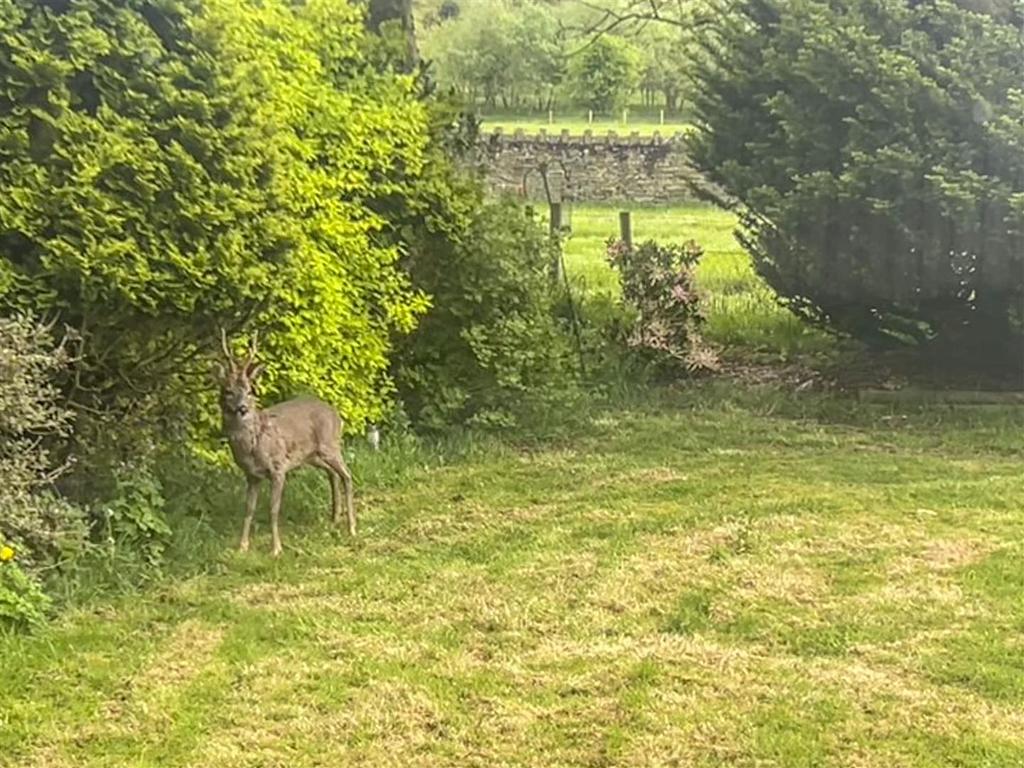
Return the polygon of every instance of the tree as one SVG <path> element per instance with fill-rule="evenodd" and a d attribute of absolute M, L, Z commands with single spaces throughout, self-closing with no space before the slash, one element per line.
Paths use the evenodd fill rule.
<path fill-rule="evenodd" d="M 397 174 L 414 175 L 421 166 L 427 128 L 412 78 L 366 67 L 363 13 L 343 0 L 313 0 L 300 6 L 283 0 L 209 0 L 155 5 L 127 0 L 70 0 L 60 3 L 7 0 L 0 7 L 0 309 L 53 316 L 79 330 L 83 345 L 73 365 L 66 393 L 81 409 L 79 436 L 131 454 L 147 435 L 197 423 L 211 408 L 206 353 L 215 347 L 219 325 L 231 331 L 260 327 L 268 357 L 268 395 L 311 389 L 339 406 L 354 427 L 379 413 L 392 387 L 386 374 L 393 333 L 411 328 L 427 303 L 397 264 L 400 252 L 377 237 L 385 222 L 367 203 L 376 196 L 401 193 Z"/>
<path fill-rule="evenodd" d="M 396 61 L 403 63 L 403 68 L 410 70 L 416 66 L 419 57 L 416 40 L 412 0 L 369 0 L 366 22 L 369 30 L 378 35 L 386 35 L 390 27 L 401 44 L 398 48 L 402 53 L 395 56 Z"/>
<path fill-rule="evenodd" d="M 639 37 L 637 43 L 642 55 L 642 59 L 639 82 L 646 106 L 654 106 L 656 94 L 660 94 L 665 108 L 670 112 L 678 111 L 689 84 L 689 63 L 692 57 L 692 47 L 685 32 L 668 25 L 650 25 Z"/>
<path fill-rule="evenodd" d="M 502 94 L 507 94 L 514 83 L 515 56 L 510 42 L 512 17 L 502 5 L 488 11 L 478 4 L 465 9 L 458 17 L 433 28 L 423 41 L 423 51 L 427 60 L 431 62 L 438 80 L 453 88 L 471 102 L 482 99 L 487 106 L 495 106 Z"/>
<path fill-rule="evenodd" d="M 550 106 L 565 69 L 562 42 L 552 12 L 546 5 L 527 0 L 521 3 L 501 2 L 481 2 L 465 6 L 458 15 L 430 29 L 423 42 L 424 54 L 433 62 L 439 82 L 455 88 L 474 104 L 479 98 L 489 107 L 521 108 L 531 101 L 534 107 Z"/>
<path fill-rule="evenodd" d="M 570 68 L 574 94 L 578 103 L 597 112 L 608 112 L 625 102 L 632 90 L 636 87 L 639 76 L 639 61 L 635 51 L 625 40 L 607 35 L 602 35 L 591 42 L 571 61 Z"/>
<path fill-rule="evenodd" d="M 692 146 L 694 160 L 708 177 L 742 205 L 742 237 L 762 273 L 796 311 L 866 339 L 940 343 L 946 351 L 972 351 L 985 360 L 1007 362 L 1020 345 L 1017 312 L 1024 280 L 1024 36 L 1011 14 L 983 14 L 954 4 L 823 0 L 743 0 L 706 41 L 698 78 L 697 110 L 701 129 Z"/>
<path fill-rule="evenodd" d="M 512 30 L 513 55 L 516 63 L 515 70 L 516 81 L 524 93 L 532 97 L 533 105 L 538 109 L 549 109 L 553 104 L 557 91 L 566 74 L 566 64 L 564 41 L 558 31 L 556 20 L 549 6 L 541 3 L 529 2 L 518 6 L 514 19 Z"/>
<path fill-rule="evenodd" d="M 450 20 L 458 17 L 461 8 L 456 0 L 443 0 L 438 10 L 438 18 L 442 21 Z"/>

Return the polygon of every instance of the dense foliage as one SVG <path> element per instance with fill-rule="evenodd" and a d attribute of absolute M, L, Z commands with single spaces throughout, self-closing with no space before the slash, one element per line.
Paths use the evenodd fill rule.
<path fill-rule="evenodd" d="M 459 92 L 467 101 L 489 111 L 498 108 L 520 112 L 576 109 L 607 113 L 618 106 L 639 101 L 645 107 L 664 106 L 672 112 L 683 108 L 690 57 L 690 31 L 684 26 L 636 23 L 621 25 L 604 35 L 594 32 L 605 17 L 601 3 L 543 2 L 536 0 L 448 0 L 444 3 L 421 3 L 420 28 L 424 56 L 432 62 L 440 83 Z"/>
<path fill-rule="evenodd" d="M 573 59 L 570 69 L 573 79 L 574 93 L 577 103 L 597 112 L 607 112 L 624 104 L 639 80 L 639 57 L 632 47 L 621 39 L 609 36 L 601 36 L 589 43 L 580 54 Z"/>
<path fill-rule="evenodd" d="M 47 603 L 35 578 L 41 568 L 52 565 L 81 548 L 86 533 L 85 514 L 54 492 L 54 482 L 66 467 L 54 453 L 70 432 L 72 416 L 53 384 L 54 376 L 70 363 L 65 345 L 55 345 L 48 329 L 24 317 L 0 320 L 0 625 L 39 621 Z"/>
<path fill-rule="evenodd" d="M 340 0 L 315 0 L 299 5 L 285 1 L 209 0 L 156 5 L 138 0 L 71 0 L 59 3 L 0 0 L 0 318 L 0 360 L 5 375 L 0 400 L 0 612 L 14 622 L 38 621 L 47 605 L 41 588 L 88 569 L 123 584 L 160 571 L 180 539 L 183 516 L 235 511 L 207 441 L 217 414 L 208 370 L 221 326 L 238 336 L 259 328 L 268 375 L 260 396 L 271 401 L 297 390 L 313 390 L 338 406 L 353 430 L 393 403 L 391 369 L 395 339 L 413 328 L 431 300 L 413 285 L 402 258 L 408 240 L 399 232 L 407 221 L 462 222 L 453 231 L 467 228 L 480 198 L 474 188 L 445 185 L 447 140 L 435 133 L 401 33 L 382 40 L 364 31 L 363 9 Z M 56 349 L 24 315 L 54 317 L 72 332 L 70 345 Z M 54 463 L 78 469 L 55 482 Z"/>
<path fill-rule="evenodd" d="M 390 390 L 386 375 L 392 332 L 409 329 L 426 304 L 397 265 L 398 249 L 376 237 L 384 222 L 368 205 L 370 198 L 395 192 L 395 176 L 419 169 L 426 135 L 422 105 L 416 100 L 412 78 L 367 67 L 361 10 L 341 0 L 313 0 L 300 6 L 279 0 L 259 4 L 238 0 L 154 4 L 132 0 L 71 0 L 59 3 L 6 0 L 0 4 L 0 80 L 0 306 L 57 314 L 82 336 L 82 356 L 74 362 L 70 396 L 88 414 L 110 414 L 90 429 L 108 442 L 112 426 L 170 425 L 195 422 L 197 406 L 207 411 L 205 353 L 213 347 L 219 325 L 232 330 L 254 323 L 262 327 L 270 393 L 309 388 L 337 403 L 354 425 L 379 412 Z"/>
<path fill-rule="evenodd" d="M 640 53 L 640 69 L 639 88 L 644 106 L 652 106 L 660 101 L 669 112 L 679 111 L 684 101 L 689 100 L 690 90 L 691 33 L 671 25 L 652 24 L 636 43 Z"/>
<path fill-rule="evenodd" d="M 558 317 L 561 289 L 549 280 L 554 248 L 546 233 L 514 203 L 486 201 L 482 181 L 459 160 L 474 150 L 479 126 L 460 99 L 436 94 L 429 72 L 421 81 L 428 118 L 428 136 L 422 169 L 402 179 L 400 194 L 381 195 L 370 204 L 388 223 L 382 235 L 403 250 L 402 266 L 416 287 L 430 297 L 431 305 L 413 333 L 398 336 L 391 366 L 403 414 L 416 428 L 437 429 L 453 425 L 498 428 L 524 425 L 538 415 L 565 402 L 575 394 L 575 368 L 569 360 L 565 323 Z"/>
<path fill-rule="evenodd" d="M 1019 4 L 989 15 L 950 2 L 906 3 L 901 1 L 745 0 L 733 7 L 734 17 L 707 36 L 697 104 L 702 128 L 694 143 L 694 157 L 704 172 L 744 205 L 744 241 L 769 283 L 799 311 L 865 338 L 942 342 L 943 349 L 981 353 L 986 360 L 1008 360 L 1019 346 L 1014 314 L 1024 288 L 1024 49 Z"/>
<path fill-rule="evenodd" d="M 487 107 L 502 106 L 508 108 L 546 108 L 552 104 L 558 87 L 565 76 L 563 41 L 549 6 L 530 0 L 516 5 L 503 2 L 471 4 L 454 16 L 430 29 L 424 40 L 424 54 L 434 62 L 437 77 L 447 85 L 456 87 L 470 102 L 480 101 Z"/>
<path fill-rule="evenodd" d="M 568 403 L 574 392 L 574 372 L 566 330 L 557 320 L 555 309 L 559 293 L 550 278 L 552 250 L 546 233 L 515 204 L 481 202 L 464 222 L 465 230 L 425 233 L 410 245 L 409 269 L 415 283 L 433 296 L 433 306 L 414 333 L 399 346 L 396 377 L 403 402 L 415 423 L 434 428 L 453 423 L 500 427 L 513 426 Z"/>

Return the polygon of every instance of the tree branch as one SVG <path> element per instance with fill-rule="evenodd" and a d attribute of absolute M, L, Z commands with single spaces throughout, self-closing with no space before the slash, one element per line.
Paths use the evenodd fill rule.
<path fill-rule="evenodd" d="M 573 32 L 586 39 L 582 46 L 566 54 L 570 57 L 580 54 L 592 45 L 600 37 L 630 25 L 634 25 L 632 32 L 640 32 L 652 23 L 663 24 L 687 30 L 696 30 L 712 26 L 718 18 L 718 14 L 710 13 L 698 14 L 686 13 L 699 4 L 694 0 L 633 0 L 622 9 L 617 10 L 597 0 L 571 0 L 578 5 L 600 14 L 599 18 L 590 24 L 575 28 L 567 26 L 561 28 L 567 31 Z"/>

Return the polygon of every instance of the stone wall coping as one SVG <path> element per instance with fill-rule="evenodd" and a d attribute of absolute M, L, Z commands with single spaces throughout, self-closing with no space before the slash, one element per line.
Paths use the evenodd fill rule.
<path fill-rule="evenodd" d="M 535 133 L 528 133 L 522 128 L 515 129 L 512 133 L 507 133 L 501 127 L 493 129 L 490 133 L 481 133 L 481 139 L 488 143 L 541 144 L 553 145 L 562 144 L 578 145 L 597 144 L 610 144 L 620 146 L 634 146 L 641 147 L 680 143 L 686 135 L 681 131 L 663 136 L 657 130 L 651 135 L 642 136 L 637 132 L 622 134 L 610 130 L 602 134 L 596 134 L 588 129 L 581 134 L 572 134 L 567 128 L 559 133 L 549 134 L 544 128 Z"/>

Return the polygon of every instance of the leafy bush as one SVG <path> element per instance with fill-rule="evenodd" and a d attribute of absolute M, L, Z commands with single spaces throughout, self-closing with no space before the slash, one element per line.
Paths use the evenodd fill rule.
<path fill-rule="evenodd" d="M 730 6 L 728 22 L 715 25 L 704 38 L 697 104 L 700 130 L 692 146 L 693 157 L 705 174 L 743 205 L 744 241 L 763 275 L 797 312 L 870 340 L 939 341 L 945 351 L 973 351 L 990 360 L 1005 361 L 1021 346 L 1011 316 L 1024 291 L 1024 46 L 1017 13 L 1007 5 L 994 14 L 976 12 L 963 3 L 878 3 L 871 0 L 747 0 Z"/>
<path fill-rule="evenodd" d="M 387 376 L 392 333 L 410 329 L 427 304 L 398 266 L 399 250 L 378 235 L 386 222 L 367 203 L 377 196 L 403 194 L 396 180 L 415 176 L 421 167 L 427 127 L 412 78 L 366 66 L 362 10 L 343 0 L 191 1 L 157 4 L 120 0 L 70 0 L 58 3 L 12 0 L 0 8 L 0 308 L 59 314 L 83 339 L 66 392 L 81 409 L 78 437 L 98 447 L 117 446 L 104 461 L 113 465 L 148 448 L 146 437 L 186 437 L 174 431 L 213 411 L 204 357 L 216 346 L 217 328 L 261 327 L 268 364 L 268 395 L 310 389 L 338 405 L 354 428 L 380 411 L 392 388 Z"/>
<path fill-rule="evenodd" d="M 546 234 L 513 203 L 483 203 L 466 217 L 463 232 L 449 228 L 433 234 L 425 232 L 411 244 L 408 265 L 414 284 L 432 297 L 432 307 L 416 331 L 400 344 L 395 373 L 401 398 L 415 424 L 435 428 L 451 423 L 509 426 L 564 406 L 574 395 L 575 381 L 568 337 L 555 315 L 556 292 L 550 280 L 551 250 Z"/>
<path fill-rule="evenodd" d="M 429 140 L 424 151 L 424 169 L 416 176 L 403 179 L 403 195 L 380 195 L 369 204 L 390 223 L 384 234 L 406 253 L 402 263 L 414 287 L 429 298 L 431 306 L 414 333 L 398 340 L 392 369 L 400 397 L 399 418 L 408 418 L 414 426 L 430 429 L 469 424 L 502 427 L 526 424 L 571 400 L 576 392 L 575 371 L 570 361 L 568 340 L 557 310 L 561 291 L 552 285 L 549 274 L 553 254 L 547 234 L 512 202 L 485 202 L 481 182 L 456 161 L 474 148 L 478 125 L 454 97 L 437 97 L 428 78 L 422 95 L 428 108 Z"/>
<path fill-rule="evenodd" d="M 704 251 L 694 240 L 680 245 L 662 245 L 649 240 L 634 248 L 623 242 L 612 239 L 607 244 L 607 259 L 619 276 L 624 301 L 636 312 L 635 319 L 625 338 L 630 347 L 648 356 L 660 366 L 668 370 L 714 368 L 717 362 L 714 354 L 701 340 L 699 327 L 703 321 L 700 294 L 696 286 L 694 270 Z"/>
<path fill-rule="evenodd" d="M 94 527 L 113 557 L 115 549 L 126 550 L 144 566 L 152 571 L 158 571 L 163 564 L 163 556 L 172 534 L 166 518 L 165 502 L 160 481 L 147 466 L 130 464 L 119 466 L 113 474 L 114 485 L 109 500 L 96 506 L 93 512 Z"/>
<path fill-rule="evenodd" d="M 71 430 L 71 416 L 53 382 L 55 376 L 67 366 L 69 359 L 65 346 L 54 344 L 49 330 L 26 317 L 0 318 L 0 512 L 0 546 L 11 547 L 17 553 L 19 565 L 30 572 L 59 561 L 81 547 L 86 531 L 83 513 L 54 493 L 54 483 L 68 465 L 54 458 L 54 450 L 62 450 Z"/>
<path fill-rule="evenodd" d="M 0 628 L 23 629 L 42 624 L 51 605 L 51 601 L 40 586 L 37 580 L 32 577 L 16 562 L 13 548 L 0 547 Z"/>
<path fill-rule="evenodd" d="M 0 318 L 0 623 L 31 624 L 39 620 L 49 605 L 37 578 L 42 569 L 64 560 L 84 546 L 86 527 L 83 513 L 54 492 L 54 482 L 67 466 L 53 457 L 55 452 L 62 449 L 71 431 L 71 416 L 52 381 L 70 360 L 63 344 L 54 344 L 49 329 L 26 317 Z"/>

